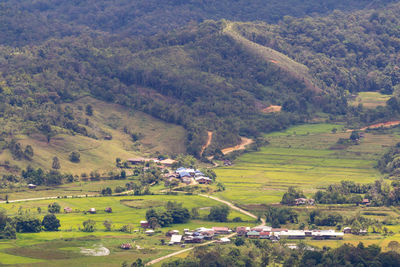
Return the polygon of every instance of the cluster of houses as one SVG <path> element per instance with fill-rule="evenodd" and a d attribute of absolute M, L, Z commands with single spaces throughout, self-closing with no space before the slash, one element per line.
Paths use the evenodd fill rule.
<path fill-rule="evenodd" d="M 170 180 L 171 179 L 178 179 L 182 182 L 188 184 L 195 183 L 193 182 L 200 184 L 210 184 L 212 183 L 212 179 L 208 177 L 205 176 L 200 170 L 196 170 L 191 168 L 188 168 L 180 167 L 173 173 L 166 174 L 166 178 Z"/>
<path fill-rule="evenodd" d="M 272 241 L 277 241 L 281 239 L 304 239 L 307 237 L 317 240 L 334 239 L 334 240 L 343 239 L 344 233 L 342 232 L 337 232 L 334 230 L 293 230 L 278 228 L 274 228 L 267 226 L 263 226 L 261 227 L 257 227 L 253 228 L 247 227 L 237 227 L 236 231 L 239 236 L 245 236 L 252 239 L 268 239 Z"/>
<path fill-rule="evenodd" d="M 127 162 L 133 165 L 137 165 L 144 164 L 150 162 L 158 163 L 159 164 L 166 167 L 171 167 L 176 161 L 172 159 L 162 159 L 162 160 L 155 158 L 131 158 L 127 159 Z"/>
<path fill-rule="evenodd" d="M 205 241 L 214 239 L 220 235 L 225 235 L 233 232 L 227 227 L 218 227 L 206 228 L 202 227 L 192 231 L 188 229 L 184 229 L 183 235 L 179 234 L 179 230 L 174 230 L 167 232 L 166 236 L 171 237 L 169 245 L 173 245 L 187 243 L 201 243 Z M 222 237 L 217 240 L 217 242 L 222 243 L 229 243 L 230 241 L 227 237 Z"/>
<path fill-rule="evenodd" d="M 315 200 L 313 199 L 301 198 L 297 198 L 296 200 L 295 198 L 295 202 L 294 204 L 298 206 L 301 205 L 313 205 L 315 204 Z"/>

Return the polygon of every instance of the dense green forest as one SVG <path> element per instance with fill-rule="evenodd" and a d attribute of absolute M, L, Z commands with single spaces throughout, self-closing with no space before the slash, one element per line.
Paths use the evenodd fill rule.
<path fill-rule="evenodd" d="M 143 1 L 137 0 L 120 0 L 116 1 L 98 0 L 73 1 L 68 0 L 6 0 L 0 2 L 0 43 L 11 45 L 27 45 L 43 41 L 52 38 L 58 38 L 68 36 L 76 36 L 91 29 L 121 34 L 125 36 L 140 35 L 147 35 L 183 27 L 188 23 L 197 23 L 209 19 L 217 20 L 224 19 L 243 21 L 254 21 L 259 20 L 274 23 L 286 15 L 296 16 L 300 17 L 313 14 L 325 14 L 336 9 L 348 11 L 365 8 L 377 8 L 393 1 L 389 0 L 372 1 L 364 0 L 327 0 L 323 1 L 315 0 L 302 1 L 298 0 L 289 0 L 285 1 L 275 0 L 192 0 L 188 1 L 178 0 L 166 0 L 162 1 L 152 0 Z"/>
<path fill-rule="evenodd" d="M 399 88 L 400 72 L 398 67 L 400 43 L 399 17 L 400 4 L 391 4 L 387 1 L 301 1 L 269 1 L 253 1 L 167 1 L 160 3 L 153 1 L 5 1 L 0 4 L 0 35 L 3 44 L 0 48 L 0 107 L 3 148 L 9 148 L 13 137 L 19 134 L 43 133 L 49 138 L 60 132 L 88 135 L 84 122 L 77 120 L 74 109 L 59 105 L 88 95 L 146 112 L 165 121 L 184 126 L 187 131 L 187 152 L 198 156 L 206 137 L 206 130 L 215 131 L 212 145 L 206 150 L 205 156 L 238 142 L 239 136 L 258 137 L 261 133 L 281 129 L 293 124 L 308 121 L 317 112 L 324 112 L 327 116 L 365 123 L 396 117 L 400 111 L 396 96 L 390 100 L 391 105 L 373 110 L 347 106 L 348 94 L 360 91 L 379 91 L 386 94 L 396 94 Z M 197 22 L 207 18 L 245 20 L 262 20 L 273 22 L 283 19 L 277 24 L 268 24 L 264 22 L 234 23 L 225 20 Z M 279 114 L 261 112 L 270 105 L 281 105 L 283 110 Z M 318 16 L 334 9 L 358 10 L 350 15 L 337 10 L 326 16 Z M 310 15 L 314 17 L 297 18 L 285 16 L 289 15 Z M 155 32 L 179 27 L 179 29 L 147 36 Z M 284 65 L 275 59 L 285 59 Z"/>

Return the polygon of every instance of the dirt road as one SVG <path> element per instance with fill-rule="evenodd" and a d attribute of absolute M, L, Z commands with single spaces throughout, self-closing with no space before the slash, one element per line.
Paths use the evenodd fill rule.
<path fill-rule="evenodd" d="M 205 246 L 216 242 L 218 240 L 213 240 L 208 242 L 197 245 L 193 247 L 181 250 L 167 255 L 151 261 L 146 264 L 146 266 L 149 266 L 160 262 L 167 259 L 186 252 L 192 250 L 197 247 L 201 246 Z M 255 215 L 238 207 L 231 203 L 227 201 L 219 199 L 219 198 L 207 195 L 199 194 L 199 196 L 206 197 L 217 201 L 227 205 L 232 209 L 236 210 L 242 213 L 255 219 L 259 218 Z M 263 222 L 258 226 L 265 226 L 266 222 L 263 218 L 261 218 L 261 222 Z M 230 238 L 236 235 L 236 233 L 233 233 L 225 237 Z"/>
<path fill-rule="evenodd" d="M 232 147 L 226 148 L 221 150 L 224 155 L 225 155 L 234 151 L 241 150 L 245 149 L 246 146 L 252 144 L 253 142 L 253 140 L 248 138 L 242 137 L 241 138 L 241 143 L 239 145 Z"/>
<path fill-rule="evenodd" d="M 204 144 L 201 150 L 200 155 L 201 156 L 202 156 L 206 148 L 209 147 L 212 141 L 213 136 L 213 132 L 209 131 L 207 132 L 208 136 L 207 141 L 205 145 Z"/>
<path fill-rule="evenodd" d="M 46 197 L 34 198 L 30 198 L 14 200 L 9 200 L 8 203 L 12 203 L 21 202 L 29 201 L 46 200 L 50 199 L 67 198 L 72 198 L 74 197 L 79 198 L 88 197 L 92 197 L 95 195 L 77 195 L 73 196 L 65 196 L 67 197 L 61 196 L 63 197 L 56 196 Z M 6 203 L 6 201 L 0 201 L 0 204 L 2 204 Z"/>

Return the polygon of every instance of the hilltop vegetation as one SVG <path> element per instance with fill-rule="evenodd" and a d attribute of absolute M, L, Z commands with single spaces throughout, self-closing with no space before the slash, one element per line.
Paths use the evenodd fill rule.
<path fill-rule="evenodd" d="M 336 9 L 349 11 L 365 8 L 376 8 L 394 1 L 392 0 L 369 1 L 361 0 L 327 0 L 323 1 L 313 0 L 306 1 L 294 0 L 286 1 L 240 0 L 236 1 L 222 0 L 214 1 L 192 0 L 188 1 L 174 0 L 159 1 L 155 0 L 142 1 L 138 0 L 131 1 L 127 0 L 110 1 L 102 0 L 68 1 L 42 0 L 38 1 L 20 0 L 7 0 L 1 2 L 0 11 L 0 43 L 10 45 L 23 45 L 41 42 L 50 38 L 61 38 L 67 36 L 76 36 L 91 30 L 97 30 L 120 34 L 125 36 L 138 35 L 147 35 L 183 27 L 189 23 L 197 23 L 207 19 L 219 20 L 226 19 L 244 21 L 254 21 L 259 20 L 269 22 L 276 22 L 285 15 L 302 16 L 313 14 L 324 14 Z"/>
<path fill-rule="evenodd" d="M 109 104 L 89 97 L 85 97 L 74 102 L 59 105 L 57 109 L 68 114 L 74 120 L 66 119 L 68 121 L 73 121 L 85 130 L 85 134 L 79 134 L 70 129 L 63 128 L 59 126 L 50 126 L 51 132 L 46 134 L 38 129 L 28 127 L 29 120 L 25 122 L 6 119 L 2 120 L 2 136 L 0 160 L 1 166 L 0 173 L 18 174 L 29 165 L 35 168 L 52 169 L 53 158 L 57 157 L 59 168 L 54 168 L 60 171 L 79 175 L 83 173 L 88 174 L 93 171 L 106 172 L 116 169 L 115 159 L 119 158 L 123 160 L 145 154 L 151 154 L 162 153 L 172 155 L 177 155 L 185 152 L 185 132 L 183 128 L 175 125 L 166 123 L 138 111 L 131 110 L 116 104 Z M 72 162 L 70 158 L 72 152 L 79 153 L 79 162 Z M 27 157 L 24 153 L 30 146 L 33 156 Z M 92 115 L 88 116 L 85 110 L 88 106 L 92 107 Z M 55 119 L 55 123 L 59 124 L 60 120 Z"/>
<path fill-rule="evenodd" d="M 54 132 L 65 132 L 82 137 L 94 137 L 85 122 L 78 120 L 64 104 L 88 95 L 99 99 L 145 112 L 167 122 L 183 126 L 187 130 L 186 141 L 187 153 L 199 156 L 207 137 L 207 131 L 214 131 L 212 143 L 203 154 L 207 156 L 219 152 L 222 148 L 240 143 L 240 135 L 255 138 L 263 133 L 283 129 L 290 125 L 308 121 L 317 113 L 324 117 L 339 118 L 351 123 L 365 123 L 399 116 L 400 109 L 396 97 L 400 76 L 396 63 L 399 48 L 398 13 L 400 4 L 388 4 L 392 1 L 375 2 L 353 1 L 349 4 L 342 1 L 312 1 L 305 3 L 298 1 L 273 1 L 258 9 L 262 1 L 237 1 L 233 4 L 228 1 L 219 1 L 214 3 L 167 1 L 149 13 L 154 1 L 139 3 L 135 1 L 101 2 L 39 1 L 7 1 L 2 3 L 2 25 L 6 25 L 3 44 L 0 48 L 0 89 L 2 122 L 5 127 L 4 138 L 20 134 L 17 130 L 23 124 L 23 134 L 41 133 L 50 139 Z M 244 23 L 221 21 L 208 21 L 186 25 L 182 22 L 171 23 L 173 29 L 179 23 L 183 28 L 146 37 L 134 35 L 140 28 L 147 33 L 153 33 L 143 16 L 154 19 L 161 12 L 186 21 L 190 15 L 176 16 L 193 7 L 199 18 L 240 18 L 243 14 L 243 20 L 255 20 L 260 13 L 260 19 L 270 22 L 283 18 L 277 25 L 258 22 Z M 348 92 L 357 92 L 366 90 L 395 95 L 390 105 L 366 110 L 361 106 L 347 106 Z M 365 8 L 350 15 L 337 10 L 328 16 L 299 18 L 284 16 L 290 14 L 310 14 L 318 9 L 321 14 L 335 8 L 346 10 Z M 266 114 L 262 111 L 272 105 L 281 106 L 282 112 Z M 219 10 L 229 6 L 222 17 Z M 256 13 L 246 13 L 245 5 Z M 271 7 L 276 13 L 262 12 Z M 127 12 L 112 16 L 123 9 Z M 370 11 L 371 6 L 378 10 Z"/>

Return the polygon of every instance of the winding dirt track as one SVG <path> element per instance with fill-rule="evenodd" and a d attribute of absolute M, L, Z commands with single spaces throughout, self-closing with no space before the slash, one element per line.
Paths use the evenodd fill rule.
<path fill-rule="evenodd" d="M 224 155 L 225 155 L 238 150 L 242 150 L 245 149 L 246 146 L 252 144 L 254 141 L 251 139 L 243 137 L 241 137 L 241 142 L 240 144 L 233 147 L 229 147 L 221 150 Z"/>
<path fill-rule="evenodd" d="M 206 148 L 209 147 L 212 141 L 213 136 L 213 132 L 209 131 L 207 132 L 208 136 L 207 141 L 205 145 L 204 144 L 201 150 L 200 155 L 201 156 L 202 156 Z"/>
<path fill-rule="evenodd" d="M 149 266 L 160 262 L 164 260 L 175 256 L 186 252 L 192 250 L 196 247 L 210 245 L 208 244 L 214 243 L 218 240 L 213 240 L 208 242 L 197 245 L 193 247 L 181 250 L 167 255 L 151 261 L 146 264 L 146 266 Z M 255 219 L 259 218 L 255 215 L 238 207 L 231 203 L 227 201 L 219 199 L 219 198 L 207 195 L 199 194 L 199 196 L 206 197 L 217 201 L 227 205 L 231 208 L 240 212 Z M 260 226 L 265 226 L 265 220 L 261 218 L 261 222 L 262 222 Z M 225 237 L 230 238 L 236 235 L 236 233 L 231 234 Z"/>

